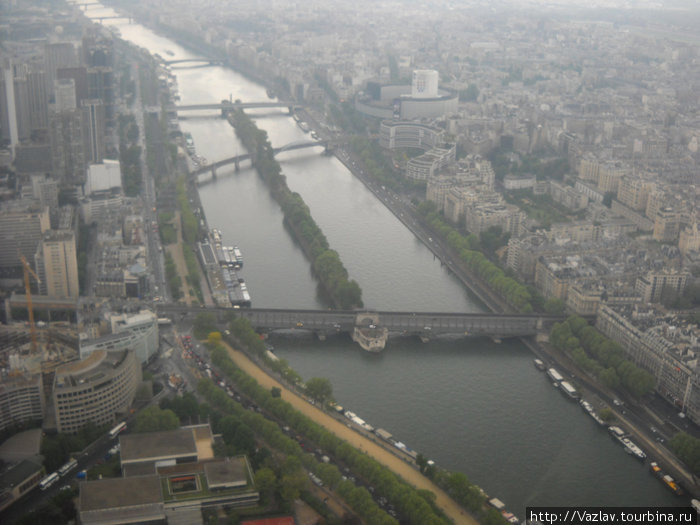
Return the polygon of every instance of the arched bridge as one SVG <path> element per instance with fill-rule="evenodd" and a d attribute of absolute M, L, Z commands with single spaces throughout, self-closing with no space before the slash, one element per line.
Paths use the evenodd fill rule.
<path fill-rule="evenodd" d="M 239 168 L 240 162 L 251 159 L 251 155 L 247 153 L 220 160 L 199 168 L 191 172 L 191 176 L 198 177 L 203 174 L 211 172 L 214 176 L 216 174 L 216 170 L 221 167 L 232 164 L 236 166 L 237 171 Z M 277 148 L 272 148 L 275 154 L 294 150 L 319 146 L 328 147 L 328 142 L 323 140 L 319 141 L 313 141 L 304 140 L 300 141 L 296 141 Z"/>
<path fill-rule="evenodd" d="M 394 336 L 417 336 L 425 341 L 437 336 L 490 337 L 497 339 L 538 335 L 549 332 L 554 323 L 564 321 L 564 316 L 532 314 L 456 313 L 319 310 L 270 309 L 241 309 L 221 308 L 209 309 L 163 304 L 157 307 L 159 316 L 173 316 L 179 321 L 179 317 L 194 316 L 201 312 L 215 312 L 220 322 L 225 322 L 233 316 L 246 318 L 257 331 L 266 332 L 293 330 L 304 330 L 314 332 L 322 338 L 332 333 L 345 332 L 352 334 L 358 330 L 370 329 L 376 331 L 383 331 L 384 338 Z"/>

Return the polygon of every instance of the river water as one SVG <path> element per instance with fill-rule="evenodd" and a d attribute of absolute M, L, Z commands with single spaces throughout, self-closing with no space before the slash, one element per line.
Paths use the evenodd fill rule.
<path fill-rule="evenodd" d="M 574 403 L 566 400 L 532 364 L 533 357 L 521 343 L 513 341 L 496 344 L 487 339 L 422 343 L 411 339 L 390 340 L 385 351 L 379 355 L 367 354 L 347 338 L 339 337 L 320 342 L 301 334 L 294 338 L 273 338 L 276 354 L 286 359 L 304 378 L 325 377 L 331 380 L 337 400 L 374 426 L 386 429 L 408 446 L 435 460 L 438 465 L 462 472 L 523 519 L 526 506 L 602 505 L 607 506 L 664 506 L 688 504 L 667 491 L 648 471 L 648 466 L 630 457 Z M 338 251 L 350 275 L 361 285 L 365 305 L 376 309 L 459 312 L 482 312 L 483 308 L 433 256 L 336 158 L 321 155 L 319 148 L 283 153 L 278 157 L 290 188 L 301 194 L 334 249 Z M 254 307 L 324 308 L 308 262 L 283 225 L 281 211 L 256 173 L 248 168 L 236 173 L 219 168 L 217 180 L 200 186 L 200 198 L 210 227 L 221 229 L 225 243 L 241 247 L 245 261 L 242 274 L 248 284 Z M 258 101 L 267 100 L 265 89 L 225 67 L 176 70 L 182 104 L 217 102 L 224 98 Z M 245 152 L 228 123 L 220 119 L 206 117 L 181 120 L 181 128 L 191 133 L 198 153 L 211 162 Z M 120 30 L 123 38 L 164 57 L 191 58 L 193 53 L 139 25 L 109 21 Z M 274 146 L 280 146 L 306 137 L 290 116 L 276 109 L 253 112 L 258 125 L 267 131 Z M 95 14 L 107 14 L 110 9 L 98 9 Z"/>

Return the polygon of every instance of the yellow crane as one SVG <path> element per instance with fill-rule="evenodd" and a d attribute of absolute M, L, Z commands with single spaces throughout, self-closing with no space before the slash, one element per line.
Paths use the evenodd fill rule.
<path fill-rule="evenodd" d="M 37 348 L 37 335 L 34 321 L 34 317 L 29 276 L 31 274 L 39 284 L 41 281 L 37 275 L 33 270 L 24 255 L 20 255 L 20 259 L 22 263 L 24 272 L 24 280 L 26 293 L 28 313 L 32 345 L 32 352 L 35 352 Z"/>

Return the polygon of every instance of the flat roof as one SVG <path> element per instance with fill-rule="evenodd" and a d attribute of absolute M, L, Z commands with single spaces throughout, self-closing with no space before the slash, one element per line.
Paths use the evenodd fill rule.
<path fill-rule="evenodd" d="M 42 464 L 26 459 L 22 461 L 0 476 L 0 489 L 4 489 L 13 488 L 22 483 L 27 479 L 43 469 Z"/>
<path fill-rule="evenodd" d="M 248 481 L 246 474 L 247 467 L 245 457 L 236 457 L 234 458 L 225 458 L 222 460 L 211 461 L 204 464 L 204 471 L 207 479 L 207 483 L 210 488 L 220 488 L 246 486 Z"/>
<path fill-rule="evenodd" d="M 151 476 L 123 478 L 108 478 L 100 480 L 80 482 L 79 510 L 83 512 L 151 504 L 162 503 L 163 499 L 160 478 L 155 475 Z"/>
<path fill-rule="evenodd" d="M 129 477 L 140 476 L 153 475 L 157 473 L 154 461 L 147 461 L 149 462 L 144 462 L 128 464 L 122 466 L 122 474 L 124 478 Z"/>
<path fill-rule="evenodd" d="M 121 446 L 121 464 L 132 462 L 197 455 L 197 449 L 192 429 L 183 428 L 170 431 L 166 431 L 120 435 L 119 441 Z"/>

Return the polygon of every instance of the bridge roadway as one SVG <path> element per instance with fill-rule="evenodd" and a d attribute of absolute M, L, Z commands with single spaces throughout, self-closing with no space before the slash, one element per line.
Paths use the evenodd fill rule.
<path fill-rule="evenodd" d="M 202 174 L 214 171 L 219 168 L 230 164 L 234 164 L 237 166 L 242 161 L 251 159 L 251 154 L 246 153 L 207 164 L 206 166 L 202 166 L 190 172 L 192 176 L 196 177 Z M 273 151 L 275 155 L 282 152 L 319 146 L 328 147 L 328 141 L 321 140 L 319 141 L 300 141 L 291 143 L 281 147 L 273 148 Z"/>
<path fill-rule="evenodd" d="M 174 106 L 174 108 L 169 108 L 178 111 L 205 110 L 224 110 L 262 108 L 274 108 L 281 107 L 292 108 L 301 106 L 298 103 L 290 101 L 279 101 L 275 102 L 267 101 L 262 101 L 260 102 L 236 102 L 214 103 L 203 104 L 181 105 Z"/>
<path fill-rule="evenodd" d="M 267 332 L 283 330 L 308 330 L 321 336 L 339 332 L 352 333 L 356 327 L 367 327 L 371 325 L 387 328 L 390 336 L 407 336 L 414 335 L 426 339 L 441 335 L 448 335 L 501 338 L 531 336 L 549 332 L 554 323 L 563 321 L 565 316 L 528 314 L 460 313 L 404 312 L 321 310 L 270 309 L 248 308 L 243 309 L 221 308 L 197 308 L 171 304 L 159 304 L 157 308 L 159 316 L 171 316 L 177 321 L 182 318 L 204 312 L 215 312 L 219 322 L 224 322 L 234 315 L 248 319 L 256 330 Z"/>

